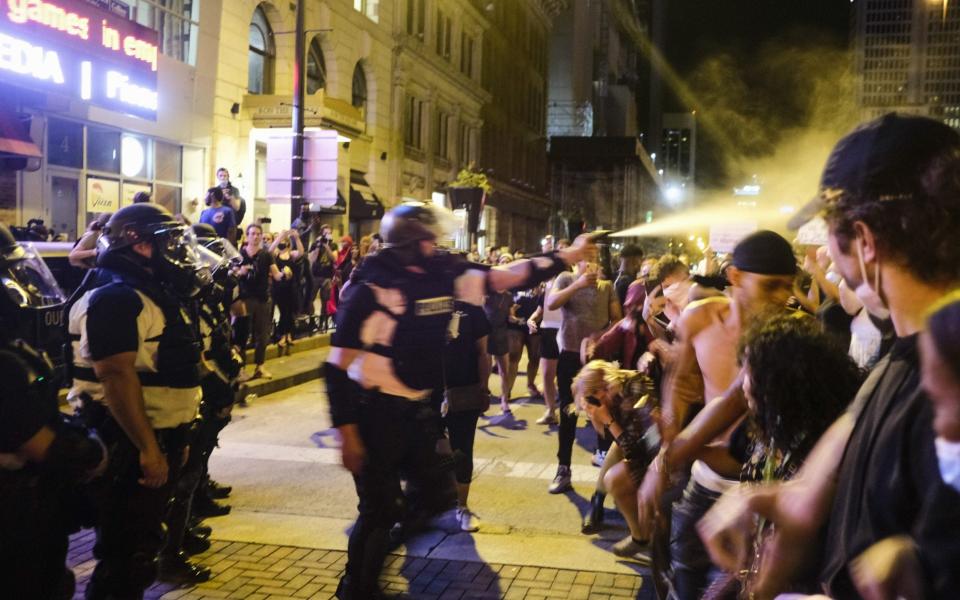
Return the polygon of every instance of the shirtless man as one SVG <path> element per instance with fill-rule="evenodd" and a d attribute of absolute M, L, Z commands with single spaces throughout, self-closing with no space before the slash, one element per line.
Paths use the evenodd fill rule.
<path fill-rule="evenodd" d="M 666 468 L 669 448 L 686 421 L 692 404 L 707 402 L 708 407 L 734 385 L 738 378 L 737 348 L 741 332 L 750 321 L 768 311 L 784 307 L 791 294 L 797 265 L 790 244 L 775 232 L 759 231 L 742 240 L 734 250 L 732 265 L 727 271 L 731 296 L 710 297 L 690 303 L 676 321 L 674 328 L 677 338 L 674 361 L 664 385 L 662 426 L 663 450 L 649 471 L 638 494 L 641 527 L 649 532 L 660 496 L 667 484 L 669 472 L 684 470 L 685 463 L 673 462 Z M 734 485 L 737 473 L 715 471 L 706 459 L 693 462 L 689 484 L 680 500 L 673 505 L 670 540 L 670 560 L 673 584 L 679 599 L 699 598 L 712 579 L 712 563 L 695 530 L 696 523 L 724 491 Z M 715 437 L 719 441 L 728 438 L 728 430 Z M 741 400 L 740 415 L 747 406 Z M 699 452 L 689 454 L 691 459 L 699 456 Z"/>

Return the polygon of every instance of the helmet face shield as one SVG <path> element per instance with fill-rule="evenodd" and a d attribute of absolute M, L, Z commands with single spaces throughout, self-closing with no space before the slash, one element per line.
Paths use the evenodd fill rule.
<path fill-rule="evenodd" d="M 241 265 L 243 260 L 242 256 L 233 244 L 228 240 L 224 238 L 216 238 L 211 240 L 207 240 L 201 245 L 213 253 L 217 255 L 227 262 L 229 267 L 236 267 Z"/>
<path fill-rule="evenodd" d="M 0 276 L 5 292 L 14 303 L 23 308 L 36 308 L 54 305 L 65 302 L 66 297 L 53 276 L 45 262 L 30 243 L 21 243 L 22 252 L 17 251 L 17 258 L 9 262 L 6 270 Z"/>
<path fill-rule="evenodd" d="M 165 226 L 153 232 L 153 243 L 155 255 L 153 261 L 160 276 L 169 284 L 177 295 L 189 298 L 195 296 L 213 281 L 211 268 L 201 257 L 201 248 L 192 229 L 179 224 L 175 226 Z"/>

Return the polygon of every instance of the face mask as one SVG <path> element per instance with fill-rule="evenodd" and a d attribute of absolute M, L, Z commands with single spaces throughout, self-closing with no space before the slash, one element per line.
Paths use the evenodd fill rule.
<path fill-rule="evenodd" d="M 863 257 L 863 246 L 862 239 L 858 239 L 858 256 L 862 279 L 861 283 L 854 291 L 856 296 L 867 310 L 876 317 L 882 319 L 887 319 L 890 313 L 879 293 L 880 285 L 880 269 L 879 261 L 877 261 L 873 287 L 869 286 L 865 263 Z"/>
<path fill-rule="evenodd" d="M 690 288 L 692 287 L 692 282 L 688 280 L 683 280 L 669 286 L 663 290 L 663 294 L 669 302 L 676 306 L 681 308 L 685 306 L 687 302 Z"/>
<path fill-rule="evenodd" d="M 941 476 L 944 482 L 960 492 L 960 442 L 953 442 L 937 437 L 935 440 L 935 444 Z"/>

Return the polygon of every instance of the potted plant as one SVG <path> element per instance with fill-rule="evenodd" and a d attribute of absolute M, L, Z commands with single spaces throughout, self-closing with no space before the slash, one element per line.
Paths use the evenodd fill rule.
<path fill-rule="evenodd" d="M 475 235 L 479 227 L 480 217 L 487 195 L 492 194 L 492 188 L 485 174 L 476 170 L 473 162 L 459 172 L 455 181 L 451 182 L 447 188 L 453 209 L 465 209 L 467 213 L 467 229 L 470 234 Z"/>

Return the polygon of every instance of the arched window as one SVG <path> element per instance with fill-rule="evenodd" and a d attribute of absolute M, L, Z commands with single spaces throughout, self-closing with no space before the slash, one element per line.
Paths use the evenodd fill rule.
<path fill-rule="evenodd" d="M 315 36 L 311 41 L 307 56 L 306 81 L 306 90 L 308 94 L 313 94 L 326 86 L 326 68 L 324 55 L 320 45 L 319 37 Z"/>
<path fill-rule="evenodd" d="M 352 106 L 360 108 L 364 108 L 367 100 L 367 84 L 364 72 L 360 63 L 358 62 L 353 73 L 352 92 Z"/>
<path fill-rule="evenodd" d="M 252 94 L 268 94 L 273 92 L 273 67 L 275 52 L 273 34 L 262 7 L 258 6 L 255 10 L 249 28 L 248 71 L 248 91 Z"/>

